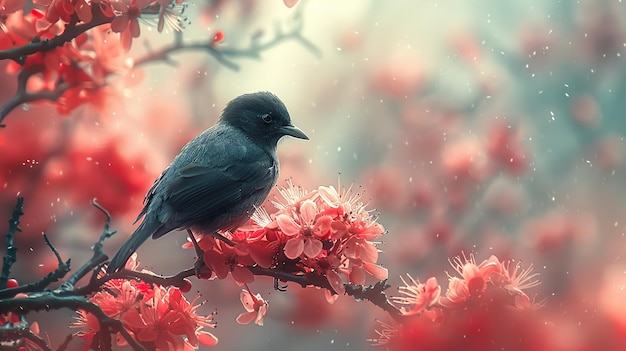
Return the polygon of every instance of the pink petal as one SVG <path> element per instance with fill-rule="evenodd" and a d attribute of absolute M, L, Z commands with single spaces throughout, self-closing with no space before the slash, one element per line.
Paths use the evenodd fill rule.
<path fill-rule="evenodd" d="M 345 294 L 345 287 L 341 278 L 335 271 L 330 270 L 326 272 L 326 277 L 329 283 L 333 289 L 337 294 L 341 295 Z"/>
<path fill-rule="evenodd" d="M 333 304 L 339 297 L 339 295 L 337 294 L 332 294 L 329 289 L 328 291 L 326 288 L 325 293 L 325 297 L 327 301 L 329 304 Z"/>
<path fill-rule="evenodd" d="M 111 23 L 111 30 L 114 32 L 120 33 L 125 30 L 128 24 L 129 20 L 128 16 L 126 15 L 122 15 L 114 18 Z"/>
<path fill-rule="evenodd" d="M 92 15 L 92 11 L 91 6 L 87 4 L 85 0 L 80 0 L 76 6 L 76 12 L 78 16 L 78 17 L 82 22 L 87 23 L 91 21 L 93 16 Z"/>
<path fill-rule="evenodd" d="M 245 308 L 247 312 L 254 312 L 254 301 L 249 291 L 243 288 L 240 294 L 240 300 L 244 308 Z"/>
<path fill-rule="evenodd" d="M 197 336 L 200 343 L 201 344 L 205 346 L 214 346 L 218 343 L 218 339 L 212 334 L 208 332 L 200 331 Z"/>
<path fill-rule="evenodd" d="M 129 30 L 125 30 L 120 33 L 120 39 L 122 47 L 125 52 L 127 52 L 130 50 L 132 43 L 132 35 L 131 37 Z"/>
<path fill-rule="evenodd" d="M 136 18 L 132 20 L 130 20 L 130 33 L 131 33 L 133 38 L 136 38 L 140 36 L 140 29 L 139 22 Z"/>
<path fill-rule="evenodd" d="M 359 257 L 363 261 L 372 263 L 377 261 L 378 257 L 378 249 L 371 242 L 363 240 L 360 240 L 358 243 L 360 250 L 358 251 Z"/>
<path fill-rule="evenodd" d="M 327 186 L 321 186 L 318 188 L 318 192 L 320 196 L 325 203 L 332 208 L 337 208 L 340 201 L 339 196 L 337 192 L 333 186 L 325 187 Z"/>
<path fill-rule="evenodd" d="M 315 235 L 319 238 L 325 238 L 329 233 L 333 221 L 331 217 L 327 215 L 318 218 L 315 222 L 315 224 L 313 230 L 314 235 Z"/>
<path fill-rule="evenodd" d="M 38 335 L 40 332 L 40 330 L 38 322 L 33 322 L 30 326 L 29 328 L 32 333 L 36 335 Z"/>
<path fill-rule="evenodd" d="M 296 237 L 288 240 L 285 245 L 284 250 L 285 255 L 290 259 L 294 259 L 300 256 L 304 250 L 304 240 L 300 237 Z"/>
<path fill-rule="evenodd" d="M 249 270 L 243 267 L 235 267 L 231 273 L 233 277 L 237 282 L 242 283 L 250 283 L 254 282 L 255 279 L 253 273 Z"/>
<path fill-rule="evenodd" d="M 255 319 L 255 324 L 260 325 L 258 326 L 263 326 L 263 318 L 267 312 L 267 306 L 265 303 L 264 305 L 260 307 Z"/>
<path fill-rule="evenodd" d="M 251 323 L 256 317 L 256 312 L 252 311 L 253 312 L 249 312 L 241 313 L 236 319 L 237 323 L 246 325 L 247 324 Z"/>
<path fill-rule="evenodd" d="M 288 236 L 292 236 L 300 233 L 300 227 L 290 216 L 283 214 L 276 216 L 276 221 L 280 229 L 284 234 Z"/>
<path fill-rule="evenodd" d="M 377 279 L 379 280 L 383 280 L 388 278 L 388 270 L 385 268 L 378 265 L 372 263 L 364 262 L 363 267 L 366 271 Z"/>
<path fill-rule="evenodd" d="M 353 284 L 360 285 L 364 285 L 365 283 L 365 276 L 362 269 L 359 267 L 353 267 L 349 275 L 349 282 Z"/>
<path fill-rule="evenodd" d="M 309 225 L 313 223 L 317 214 L 317 208 L 316 204 L 312 200 L 308 199 L 301 204 L 300 211 L 301 216 L 302 220 L 305 224 Z"/>
<path fill-rule="evenodd" d="M 297 4 L 298 0 L 283 0 L 285 5 L 289 8 L 291 8 Z"/>
<path fill-rule="evenodd" d="M 369 241 L 374 240 L 380 237 L 384 231 L 384 230 L 383 226 L 377 223 L 371 223 L 370 225 L 365 228 L 362 232 L 358 233 L 359 237 Z"/>
<path fill-rule="evenodd" d="M 314 258 L 316 257 L 321 253 L 322 249 L 322 242 L 316 239 L 305 239 L 304 242 L 304 247 L 303 251 L 306 256 L 310 258 Z"/>

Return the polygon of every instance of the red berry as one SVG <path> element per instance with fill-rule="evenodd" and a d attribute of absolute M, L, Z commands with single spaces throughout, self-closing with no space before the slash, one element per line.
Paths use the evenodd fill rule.
<path fill-rule="evenodd" d="M 221 42 L 225 39 L 225 35 L 224 32 L 220 31 L 217 31 L 214 36 L 213 40 L 213 44 L 216 44 Z"/>
<path fill-rule="evenodd" d="M 15 288 L 19 286 L 19 284 L 17 280 L 15 279 L 8 279 L 7 284 L 7 288 Z"/>

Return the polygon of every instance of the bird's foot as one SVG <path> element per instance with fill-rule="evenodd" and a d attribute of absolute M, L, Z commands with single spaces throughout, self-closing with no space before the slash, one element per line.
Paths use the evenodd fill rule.
<path fill-rule="evenodd" d="M 194 264 L 195 274 L 198 279 L 202 279 L 207 280 L 211 278 L 213 272 L 212 271 L 206 264 L 203 259 L 203 254 L 200 256 L 198 256 Z"/>
<path fill-rule="evenodd" d="M 194 246 L 195 251 L 197 257 L 194 266 L 196 278 L 197 277 L 200 279 L 210 279 L 212 272 L 210 268 L 205 264 L 204 259 L 204 251 L 200 247 L 196 239 L 191 230 L 187 230 L 190 239 Z"/>

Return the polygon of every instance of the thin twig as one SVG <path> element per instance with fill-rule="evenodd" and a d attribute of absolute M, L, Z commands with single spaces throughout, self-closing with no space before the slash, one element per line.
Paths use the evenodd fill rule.
<path fill-rule="evenodd" d="M 302 45 L 317 56 L 321 56 L 321 51 L 311 42 L 302 35 L 302 30 L 303 26 L 301 20 L 297 20 L 297 25 L 293 27 L 290 31 L 283 33 L 277 30 L 275 36 L 270 40 L 264 43 L 259 43 L 258 40 L 252 40 L 249 46 L 245 48 L 233 48 L 225 47 L 214 43 L 212 39 L 207 41 L 188 43 L 184 43 L 181 37 L 177 37 L 172 45 L 164 47 L 157 51 L 152 52 L 140 58 L 134 60 L 134 68 L 155 61 L 175 62 L 168 57 L 175 52 L 195 50 L 205 51 L 219 62 L 228 68 L 234 71 L 239 70 L 240 66 L 233 61 L 234 58 L 242 58 L 258 59 L 261 57 L 261 53 L 280 44 L 290 40 L 294 40 Z"/>
<path fill-rule="evenodd" d="M 58 266 L 54 271 L 49 273 L 43 278 L 36 282 L 9 289 L 0 289 L 0 298 L 13 297 L 19 293 L 36 292 L 43 291 L 48 285 L 61 279 L 71 270 L 70 266 L 71 258 L 64 262 L 56 249 L 49 240 L 46 234 L 43 235 L 46 244 L 56 256 L 58 262 Z"/>
<path fill-rule="evenodd" d="M 6 236 L 6 255 L 4 256 L 2 270 L 0 277 L 0 290 L 5 289 L 10 275 L 12 265 L 17 261 L 17 249 L 14 245 L 14 236 L 16 232 L 21 232 L 21 228 L 19 226 L 19 219 L 24 214 L 23 207 L 24 197 L 18 197 L 11 219 L 9 221 L 9 227 Z"/>
<path fill-rule="evenodd" d="M 62 284 L 61 289 L 64 290 L 73 290 L 76 283 L 90 272 L 98 267 L 103 263 L 109 259 L 103 249 L 104 241 L 116 233 L 116 231 L 110 230 L 111 215 L 107 210 L 98 203 L 96 199 L 93 199 L 91 204 L 103 213 L 106 217 L 103 231 L 98 240 L 92 247 L 93 255 L 91 259 L 84 264 L 71 276 Z"/>

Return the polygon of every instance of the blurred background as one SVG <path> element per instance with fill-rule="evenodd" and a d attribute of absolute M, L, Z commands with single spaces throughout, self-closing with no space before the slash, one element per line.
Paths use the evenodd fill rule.
<path fill-rule="evenodd" d="M 67 117 L 61 117 L 53 106 L 42 104 L 25 105 L 10 114 L 0 135 L 0 223 L 6 224 L 18 193 L 26 198 L 14 275 L 22 284 L 34 281 L 56 268 L 56 257 L 44 245 L 41 233 L 46 232 L 63 257 L 77 267 L 91 256 L 90 247 L 101 233 L 104 216 L 89 204 L 93 197 L 112 213 L 118 234 L 106 242 L 106 250 L 112 255 L 134 229 L 132 223 L 142 206 L 143 197 L 153 181 L 190 138 L 215 123 L 226 103 L 240 94 L 262 90 L 274 92 L 286 103 L 295 124 L 309 135 L 310 141 L 284 139 L 279 146 L 282 177 L 311 190 L 321 185 L 353 185 L 379 214 L 379 222 L 387 229 L 379 261 L 389 269 L 391 292 L 400 284 L 399 275 L 409 273 L 423 280 L 436 275 L 445 292 L 449 257 L 474 251 L 479 262 L 495 253 L 500 259 L 515 259 L 535 266 L 543 284 L 528 293 L 547 300 L 542 317 L 560 332 L 556 337 L 565 348 L 617 349 L 615 336 L 626 330 L 626 246 L 625 121 L 626 78 L 626 4 L 616 0 L 558 1 L 301 1 L 290 9 L 281 1 L 222 1 L 196 0 L 185 11 L 190 21 L 182 35 L 186 42 L 205 40 L 220 30 L 225 35 L 221 47 L 247 48 L 254 36 L 262 43 L 302 25 L 300 33 L 314 48 L 290 38 L 260 53 L 259 58 L 234 57 L 239 70 L 228 68 L 203 51 L 185 51 L 171 55 L 172 62 L 154 61 L 110 80 L 111 89 L 103 104 L 82 106 Z M 194 279 L 190 299 L 198 291 L 206 301 L 204 312 L 218 308 L 217 348 L 236 350 L 319 350 L 368 350 L 376 319 L 388 319 L 372 305 L 343 296 L 333 305 L 326 304 L 322 291 L 289 286 L 287 293 L 272 291 L 272 280 L 260 278 L 250 287 L 268 299 L 270 308 L 263 327 L 237 325 L 234 320 L 243 310 L 238 297 L 240 289 L 231 280 L 203 282 Z M 173 274 L 192 266 L 194 253 L 179 248 L 186 240 L 184 233 L 172 233 L 157 241 L 149 241 L 138 251 L 142 265 L 158 273 Z M 172 42 L 174 36 L 142 25 L 142 36 L 134 41 L 129 57 L 141 57 Z M 71 315 L 70 311 L 32 315 L 50 335 L 70 333 L 58 321 Z M 14 77 L 5 71 L 6 62 L 1 62 L 0 103 L 15 94 Z"/>

